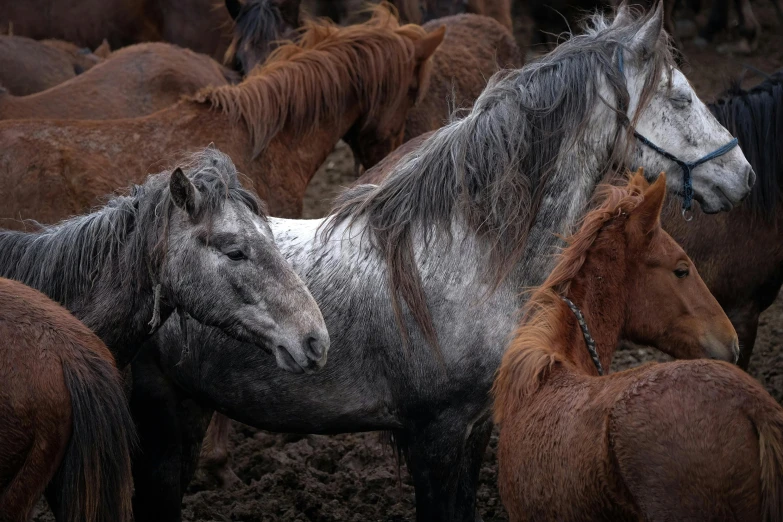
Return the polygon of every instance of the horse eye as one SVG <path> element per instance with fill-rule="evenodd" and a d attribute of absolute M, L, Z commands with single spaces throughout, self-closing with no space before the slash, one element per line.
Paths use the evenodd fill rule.
<path fill-rule="evenodd" d="M 234 261 L 237 261 L 247 259 L 247 258 L 243 251 L 238 249 L 234 250 L 231 250 L 227 252 L 225 252 L 225 255 L 230 259 Z"/>
<path fill-rule="evenodd" d="M 679 268 L 681 269 L 676 269 L 675 268 L 674 273 L 676 277 L 681 279 L 687 277 L 689 274 L 689 270 L 686 268 Z"/>
<path fill-rule="evenodd" d="M 672 103 L 676 106 L 682 108 L 689 106 L 692 102 L 692 96 L 689 94 L 685 95 L 679 95 L 671 98 Z"/>

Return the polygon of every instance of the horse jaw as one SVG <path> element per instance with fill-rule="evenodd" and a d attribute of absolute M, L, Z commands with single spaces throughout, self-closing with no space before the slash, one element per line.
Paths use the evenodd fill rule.
<path fill-rule="evenodd" d="M 668 74 L 663 76 L 649 104 L 640 116 L 636 125 L 637 131 L 664 150 L 685 161 L 696 161 L 728 143 L 734 138 L 714 117 L 704 103 L 700 100 L 683 74 L 678 69 L 672 69 L 670 86 Z M 695 199 L 701 204 L 702 210 L 707 213 L 726 211 L 737 205 L 748 195 L 755 180 L 755 174 L 739 146 L 727 153 L 692 169 L 692 179 Z M 667 184 L 670 192 L 683 194 L 683 172 L 679 165 L 641 143 L 637 143 L 633 161 L 634 165 L 644 166 L 648 175 L 655 176 L 660 172 L 668 172 Z M 640 84 L 636 90 L 641 91 Z"/>

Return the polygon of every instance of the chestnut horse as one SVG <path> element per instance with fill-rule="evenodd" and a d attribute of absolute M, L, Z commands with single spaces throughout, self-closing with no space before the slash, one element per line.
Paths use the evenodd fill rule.
<path fill-rule="evenodd" d="M 537 520 L 579 521 L 592 520 L 780 520 L 783 515 L 783 410 L 757 381 L 727 362 L 702 360 L 643 365 L 637 368 L 605 376 L 620 338 L 651 345 L 678 358 L 706 357 L 733 361 L 738 354 L 737 338 L 730 322 L 704 284 L 688 256 L 661 227 L 660 214 L 665 194 L 664 176 L 651 186 L 638 173 L 626 188 L 610 187 L 603 205 L 587 215 L 580 231 L 571 238 L 555 269 L 528 302 L 526 316 L 506 351 L 494 386 L 496 423 L 500 424 L 498 455 L 500 495 L 512 521 Z"/>
<path fill-rule="evenodd" d="M 340 29 L 324 22 L 309 24 L 299 43 L 280 46 L 269 60 L 239 85 L 204 89 L 196 97 L 142 118 L 105 121 L 8 120 L 0 123 L 0 198 L 4 202 L 0 218 L 32 218 L 42 222 L 52 222 L 95 205 L 99 198 L 132 180 L 139 180 L 150 167 L 174 151 L 193 149 L 212 142 L 229 154 L 268 202 L 273 215 L 296 216 L 301 213 L 303 195 L 309 180 L 340 138 L 353 128 L 360 129 L 351 135 L 357 144 L 367 139 L 378 155 L 384 155 L 401 143 L 407 110 L 426 89 L 429 76 L 429 59 L 443 38 L 443 32 L 428 34 L 418 26 L 400 26 L 390 12 L 380 6 L 368 23 Z M 12 221 L 5 221 L 6 226 L 19 226 Z"/>
<path fill-rule="evenodd" d="M 27 522 L 40 496 L 46 491 L 48 501 L 58 521 L 125 522 L 131 520 L 131 500 L 133 489 L 130 455 L 135 436 L 134 425 L 127 405 L 122 381 L 110 352 L 99 338 L 65 309 L 41 293 L 16 281 L 0 278 L 0 374 L 3 384 L 0 390 L 0 520 L 7 522 Z"/>
<path fill-rule="evenodd" d="M 55 119 L 89 119 L 94 120 L 128 118 L 143 116 L 173 105 L 184 95 L 192 95 L 204 87 L 223 85 L 240 80 L 237 74 L 223 67 L 207 56 L 166 43 L 146 43 L 123 48 L 116 52 L 107 60 L 85 73 L 40 93 L 19 97 L 0 91 L 0 119 L 50 118 Z"/>
<path fill-rule="evenodd" d="M 103 60 L 88 49 L 80 49 L 70 43 L 55 40 L 39 41 L 24 37 L 0 35 L 0 85 L 15 95 L 21 96 L 35 93 L 51 88 L 88 70 Z"/>

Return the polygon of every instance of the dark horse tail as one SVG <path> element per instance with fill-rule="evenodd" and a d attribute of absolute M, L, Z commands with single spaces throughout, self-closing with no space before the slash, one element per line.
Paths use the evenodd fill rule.
<path fill-rule="evenodd" d="M 71 396 L 72 414 L 72 434 L 60 467 L 47 488 L 47 498 L 58 522 L 130 522 L 132 518 L 132 501 L 133 485 L 131 466 L 131 453 L 135 443 L 135 430 L 120 377 L 113 362 L 93 352 L 83 351 L 73 360 L 63 360 L 63 370 L 66 386 Z"/>

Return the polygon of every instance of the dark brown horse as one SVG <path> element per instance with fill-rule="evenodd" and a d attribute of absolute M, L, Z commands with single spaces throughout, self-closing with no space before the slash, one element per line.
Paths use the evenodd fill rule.
<path fill-rule="evenodd" d="M 0 197 L 4 202 L 0 217 L 53 222 L 93 206 L 104 195 L 133 180 L 140 180 L 151 167 L 175 151 L 192 150 L 212 142 L 229 154 L 242 172 L 249 176 L 257 191 L 268 201 L 272 215 L 296 216 L 301 213 L 302 199 L 309 180 L 340 138 L 349 133 L 358 145 L 367 139 L 381 157 L 401 144 L 407 111 L 426 87 L 429 77 L 429 58 L 443 39 L 443 32 L 428 34 L 418 26 L 401 26 L 385 8 L 378 8 L 369 23 L 340 29 L 325 23 L 310 23 L 299 42 L 278 48 L 266 63 L 238 86 L 225 86 L 204 90 L 195 97 L 143 118 L 108 121 L 78 121 L 36 120 L 0 122 Z M 5 226 L 20 226 L 16 222 L 5 220 Z"/>
<path fill-rule="evenodd" d="M 167 43 L 147 43 L 126 47 L 112 54 L 110 58 L 87 72 L 49 89 L 35 94 L 19 97 L 0 91 L 0 119 L 21 119 L 36 118 L 101 120 L 106 119 L 133 118 L 146 115 L 173 105 L 185 95 L 193 95 L 202 88 L 223 85 L 240 80 L 237 74 L 223 67 L 209 57 Z"/>
<path fill-rule="evenodd" d="M 15 95 L 28 95 L 48 89 L 82 73 L 101 62 L 101 58 L 95 55 L 88 49 L 80 49 L 71 43 L 54 40 L 36 41 L 26 37 L 0 35 L 0 85 Z"/>
<path fill-rule="evenodd" d="M 300 9 L 300 0 L 247 0 L 241 4 L 238 0 L 226 0 L 226 7 L 234 22 L 233 37 L 224 57 L 224 62 L 239 72 L 249 72 L 257 65 L 264 62 L 270 53 L 284 40 L 294 40 L 298 34 L 297 29 L 303 24 Z"/>
<path fill-rule="evenodd" d="M 38 291 L 17 282 L 0 277 L 0 468 L 0 519 L 4 522 L 28 522 L 37 501 L 44 491 L 57 520 L 63 522 L 126 522 L 131 520 L 131 499 L 133 491 L 130 457 L 135 435 L 121 380 L 111 353 L 98 337 L 65 309 Z"/>
<path fill-rule="evenodd" d="M 505 354 L 494 387 L 496 421 L 501 425 L 498 452 L 500 494 L 511 520 L 612 521 L 653 520 L 780 520 L 783 515 L 783 409 L 748 374 L 725 362 L 703 360 L 653 364 L 605 376 L 619 340 L 623 338 L 652 345 L 678 358 L 707 357 L 733 361 L 737 354 L 736 333 L 685 253 L 661 227 L 659 218 L 665 193 L 664 176 L 651 186 L 638 174 L 626 188 L 611 187 L 603 204 L 585 218 L 581 231 L 571 238 L 554 271 L 528 302 L 526 316 Z"/>
<path fill-rule="evenodd" d="M 691 222 L 685 222 L 678 211 L 672 208 L 663 214 L 664 228 L 684 247 L 698 267 L 703 278 L 731 320 L 739 336 L 741 351 L 739 366 L 747 368 L 754 346 L 760 314 L 773 303 L 783 285 L 783 71 L 779 71 L 757 86 L 747 91 L 736 86 L 721 100 L 708 106 L 720 123 L 739 139 L 739 143 L 758 176 L 750 195 L 730 216 L 706 215 L 697 209 Z"/>

